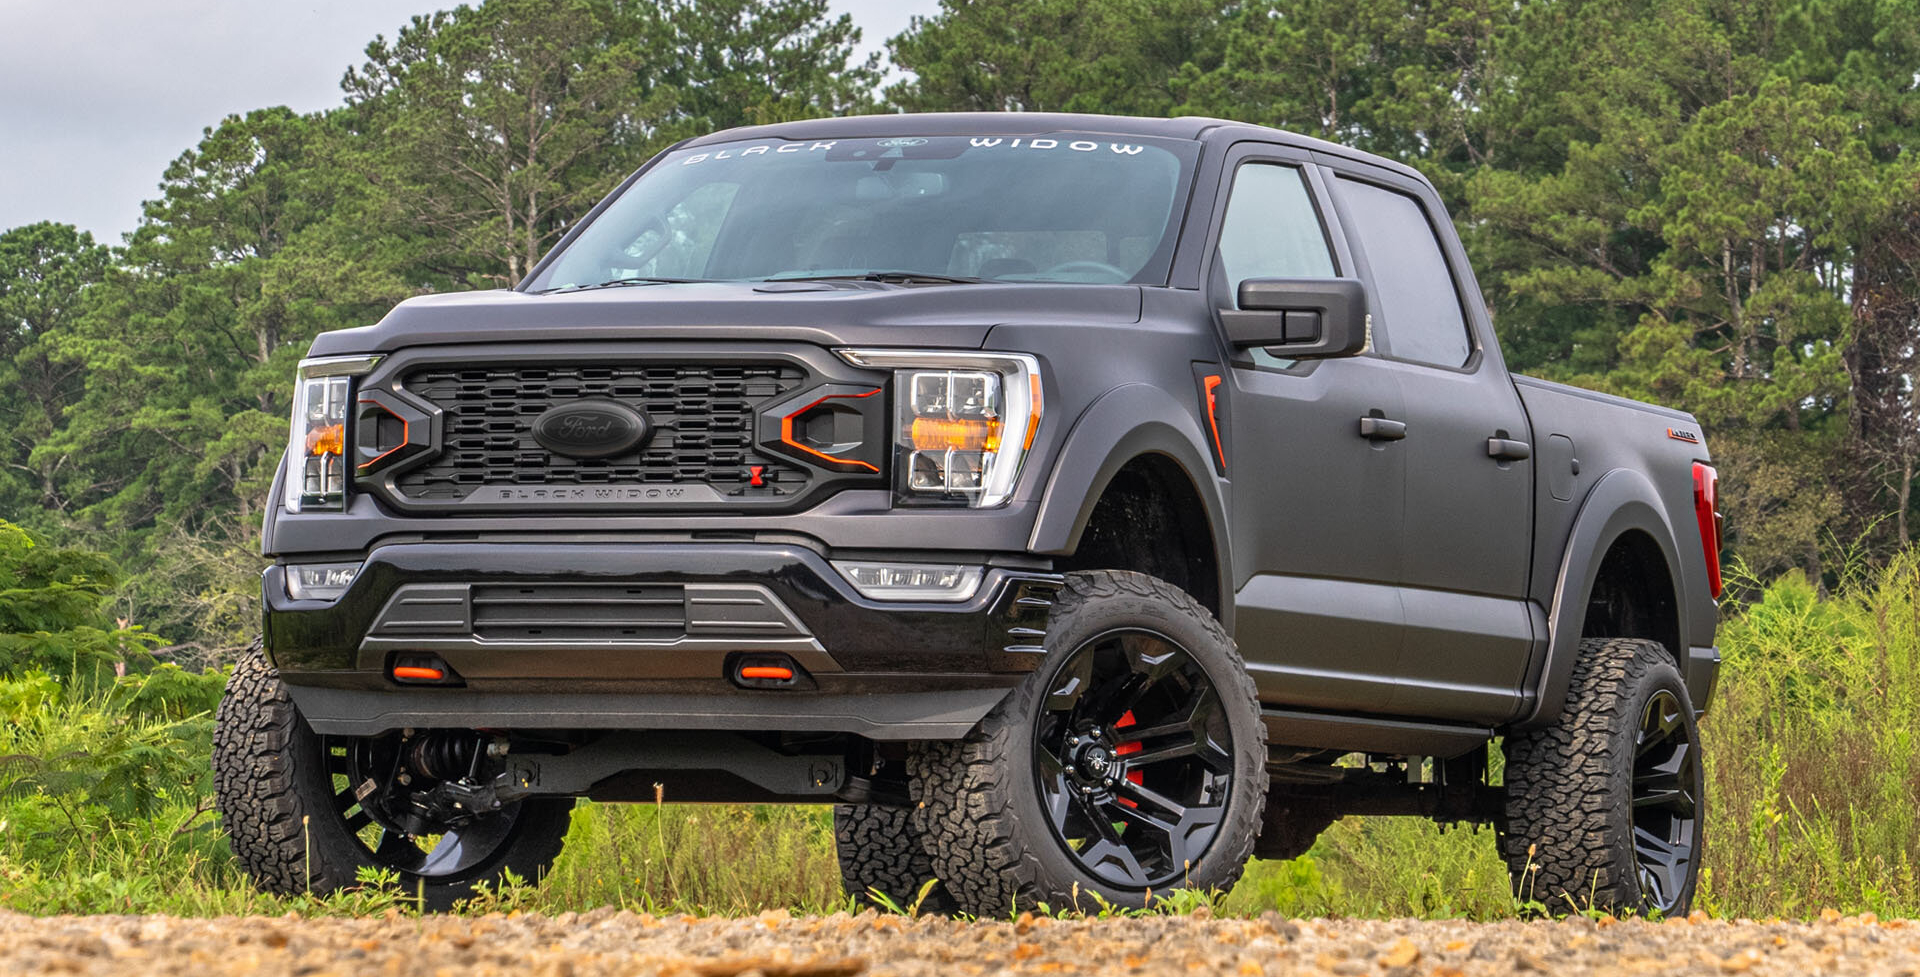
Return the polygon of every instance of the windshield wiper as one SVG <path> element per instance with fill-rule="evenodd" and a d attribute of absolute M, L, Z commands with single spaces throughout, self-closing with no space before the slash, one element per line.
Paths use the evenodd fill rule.
<path fill-rule="evenodd" d="M 909 282 L 924 282 L 948 284 L 976 284 L 987 283 L 989 279 L 912 271 L 884 270 L 860 273 L 787 276 L 765 279 L 769 281 L 819 281 L 842 280 L 904 283 Z"/>
<path fill-rule="evenodd" d="M 719 280 L 692 278 L 641 276 L 620 278 L 586 285 L 568 285 L 542 290 L 541 294 L 587 290 L 635 285 L 703 283 L 712 283 Z"/>

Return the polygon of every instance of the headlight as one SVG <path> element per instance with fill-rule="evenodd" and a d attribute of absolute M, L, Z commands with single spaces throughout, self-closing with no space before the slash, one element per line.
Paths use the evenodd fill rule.
<path fill-rule="evenodd" d="M 352 378 L 370 370 L 379 357 L 359 356 L 302 360 L 297 373 L 287 454 L 284 500 L 286 510 L 343 509 L 347 487 L 346 445 L 350 443 L 348 423 Z"/>
<path fill-rule="evenodd" d="M 875 350 L 839 350 L 841 357 L 856 367 L 894 369 L 895 439 L 895 486 L 901 502 L 993 507 L 1011 499 L 1023 459 L 1032 445 L 1042 414 L 1040 373 L 1037 359 L 1026 354 Z"/>
<path fill-rule="evenodd" d="M 286 585 L 289 596 L 298 600 L 334 600 L 342 596 L 351 584 L 360 567 L 358 563 L 342 564 L 296 564 L 286 566 Z"/>

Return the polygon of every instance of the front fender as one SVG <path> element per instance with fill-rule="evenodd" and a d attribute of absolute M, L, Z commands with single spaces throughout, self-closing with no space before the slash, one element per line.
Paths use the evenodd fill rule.
<path fill-rule="evenodd" d="M 1642 531 L 1656 543 L 1669 570 L 1680 635 L 1688 635 L 1688 609 L 1679 592 L 1681 578 L 1673 530 L 1657 491 L 1642 472 L 1617 468 L 1600 478 L 1584 499 L 1565 546 L 1549 613 L 1549 639 L 1545 654 L 1530 670 L 1529 687 L 1534 690 L 1515 725 L 1519 729 L 1539 728 L 1557 719 L 1564 705 L 1580 643 L 1591 592 L 1607 552 L 1624 533 Z M 1686 648 L 1671 648 L 1669 652 L 1684 664 Z"/>
<path fill-rule="evenodd" d="M 1077 419 L 1054 463 L 1028 544 L 1031 553 L 1064 555 L 1076 550 L 1096 503 L 1116 474 L 1130 461 L 1148 455 L 1163 455 L 1175 463 L 1188 477 L 1201 500 L 1217 558 L 1222 624 L 1232 632 L 1232 568 L 1223 482 L 1212 474 L 1206 441 L 1190 405 L 1157 386 L 1131 382 L 1114 388 L 1098 397 Z"/>

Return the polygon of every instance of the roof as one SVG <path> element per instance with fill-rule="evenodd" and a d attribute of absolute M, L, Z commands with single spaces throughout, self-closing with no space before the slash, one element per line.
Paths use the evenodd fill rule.
<path fill-rule="evenodd" d="M 1280 129 L 1215 118 L 1192 116 L 1165 118 L 1067 113 L 985 112 L 895 113 L 823 118 L 727 129 L 687 141 L 683 147 L 752 139 L 789 139 L 858 138 L 900 135 L 1027 135 L 1065 131 L 1175 139 L 1199 139 L 1212 133 L 1238 134 L 1370 163 L 1421 179 L 1415 170 L 1388 159 L 1320 139 Z"/>
<path fill-rule="evenodd" d="M 832 137 L 858 138 L 892 135 L 1021 135 L 1073 131 L 1193 140 L 1210 127 L 1227 124 L 1221 120 L 1193 117 L 1172 119 L 1090 114 L 999 112 L 960 112 L 956 113 L 893 113 L 823 118 L 730 129 L 692 140 L 689 145 L 757 138 L 810 139 Z"/>

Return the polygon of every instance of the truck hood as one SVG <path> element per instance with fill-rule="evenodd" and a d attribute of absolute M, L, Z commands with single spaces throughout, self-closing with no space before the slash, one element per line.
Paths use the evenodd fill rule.
<path fill-rule="evenodd" d="M 1139 322 L 1142 298 L 1140 286 L 1030 283 L 1013 284 L 900 285 L 863 282 L 718 283 L 640 285 L 549 294 L 497 290 L 431 295 L 405 300 L 375 325 L 320 334 L 310 349 L 314 356 L 389 351 L 404 347 L 469 343 L 623 340 L 799 341 L 829 346 L 850 345 L 979 348 L 992 328 L 1002 323 L 1091 322 Z"/>

